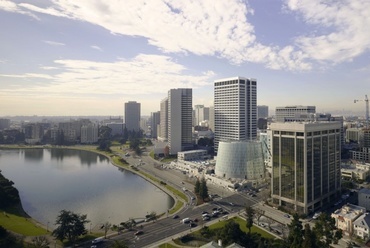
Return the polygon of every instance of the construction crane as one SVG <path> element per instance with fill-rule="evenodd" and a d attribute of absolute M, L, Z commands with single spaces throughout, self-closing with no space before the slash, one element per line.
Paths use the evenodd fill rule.
<path fill-rule="evenodd" d="M 354 100 L 354 103 L 361 101 L 364 101 L 365 102 L 366 110 L 365 118 L 366 128 L 367 130 L 369 127 L 369 101 L 367 95 L 365 95 L 365 99 L 363 100 Z"/>

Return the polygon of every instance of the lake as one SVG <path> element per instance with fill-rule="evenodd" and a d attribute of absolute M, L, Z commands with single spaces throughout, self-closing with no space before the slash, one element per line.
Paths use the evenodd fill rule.
<path fill-rule="evenodd" d="M 116 167 L 104 156 L 92 152 L 66 149 L 5 149 L 0 151 L 0 168 L 4 176 L 14 182 L 14 186 L 18 189 L 24 210 L 33 218 L 39 222 L 52 228 L 60 211 L 64 209 L 87 215 L 87 219 L 91 221 L 91 228 L 96 229 L 106 222 L 118 225 L 130 218 L 142 218 L 148 213 L 154 211 L 159 214 L 167 211 L 174 203 L 173 199 L 155 186 L 133 173 Z"/>

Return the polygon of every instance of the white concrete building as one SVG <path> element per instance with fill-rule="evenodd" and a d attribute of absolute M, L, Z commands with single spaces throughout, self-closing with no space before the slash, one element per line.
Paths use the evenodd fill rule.
<path fill-rule="evenodd" d="M 168 95 L 168 141 L 169 151 L 171 155 L 175 155 L 179 152 L 189 150 L 193 148 L 192 127 L 192 89 L 188 88 L 184 88 L 180 89 L 173 89 L 169 90 Z"/>
<path fill-rule="evenodd" d="M 350 204 L 345 204 L 341 209 L 337 209 L 334 213 L 332 213 L 331 217 L 335 219 L 335 223 L 336 227 L 337 228 L 343 231 L 343 234 L 348 235 L 354 232 L 353 225 L 353 224 L 360 216 L 366 212 L 366 209 L 362 207 Z"/>
<path fill-rule="evenodd" d="M 190 150 L 192 151 L 188 151 L 178 152 L 177 155 L 177 159 L 180 161 L 187 161 L 200 160 L 204 160 L 209 158 L 208 152 L 205 150 Z"/>
<path fill-rule="evenodd" d="M 313 118 L 313 114 L 316 113 L 316 107 L 314 106 L 307 106 L 295 105 L 297 106 L 292 106 L 276 107 L 275 114 L 275 120 L 278 122 L 282 122 L 301 121 L 308 121 L 312 119 Z"/>
<path fill-rule="evenodd" d="M 163 141 L 167 141 L 168 139 L 168 97 L 167 97 L 163 99 L 160 104 L 160 131 L 158 134 L 158 140 Z"/>
<path fill-rule="evenodd" d="M 358 219 L 354 221 L 353 226 L 354 234 L 364 240 L 368 240 L 370 236 L 370 215 L 367 213 L 363 214 L 362 214 Z"/>
<path fill-rule="evenodd" d="M 234 78 L 229 78 L 217 80 L 214 83 L 214 112 L 215 152 L 217 153 L 219 141 L 238 141 L 255 140 L 257 136 L 257 83 L 256 79 L 250 79 L 242 77 L 232 77 Z"/>

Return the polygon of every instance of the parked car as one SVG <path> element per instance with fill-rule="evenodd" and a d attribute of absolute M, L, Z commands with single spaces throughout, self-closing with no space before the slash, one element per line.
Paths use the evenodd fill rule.
<path fill-rule="evenodd" d="M 174 214 L 173 219 L 175 219 L 179 218 L 179 215 L 175 215 Z"/>
<path fill-rule="evenodd" d="M 284 214 L 284 217 L 289 218 L 290 218 L 290 215 L 288 214 Z"/>
<path fill-rule="evenodd" d="M 143 231 L 139 230 L 140 231 L 135 232 L 135 236 L 143 234 Z"/>

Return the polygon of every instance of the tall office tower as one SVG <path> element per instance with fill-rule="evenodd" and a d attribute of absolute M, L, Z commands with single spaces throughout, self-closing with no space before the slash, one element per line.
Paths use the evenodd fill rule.
<path fill-rule="evenodd" d="M 10 128 L 10 119 L 0 118 L 0 130 L 2 130 Z"/>
<path fill-rule="evenodd" d="M 258 105 L 257 108 L 257 119 L 263 118 L 267 118 L 268 116 L 268 110 L 269 112 L 268 106 L 264 105 Z"/>
<path fill-rule="evenodd" d="M 98 126 L 94 124 L 90 123 L 91 124 L 83 125 L 81 128 L 81 143 L 90 144 L 95 143 L 97 142 L 99 137 L 98 130 Z"/>
<path fill-rule="evenodd" d="M 202 113 L 200 113 L 204 107 L 204 105 L 194 105 L 193 120 L 193 126 L 198 126 L 200 121 L 200 114 Z"/>
<path fill-rule="evenodd" d="M 249 79 L 241 77 L 234 77 L 225 79 L 217 80 L 214 83 L 214 114 L 215 130 L 214 128 L 215 136 L 215 153 L 217 150 L 219 141 L 228 141 L 232 140 L 237 141 L 254 140 L 257 136 L 257 83 L 256 79 Z"/>
<path fill-rule="evenodd" d="M 291 122 L 279 123 L 271 123 L 269 131 L 272 137 L 271 144 L 272 152 L 272 175 L 271 186 L 273 203 L 292 209 L 300 213 L 310 213 L 329 206 L 334 203 L 340 195 L 341 191 L 341 134 L 340 129 L 342 125 L 338 122 Z"/>
<path fill-rule="evenodd" d="M 181 89 L 171 89 L 168 93 L 168 139 L 169 151 L 171 155 L 177 154 L 177 152 L 189 150 L 193 147 L 192 130 L 192 89 L 188 88 L 183 88 Z"/>
<path fill-rule="evenodd" d="M 316 113 L 316 107 L 314 106 L 302 106 L 298 105 L 300 106 L 294 106 L 276 107 L 275 116 L 276 114 L 276 121 L 279 122 L 304 121 L 309 121 L 314 118 L 314 114 Z"/>
<path fill-rule="evenodd" d="M 140 131 L 141 108 L 141 104 L 136 102 L 137 101 L 130 101 L 126 103 L 125 104 L 125 116 L 124 114 L 125 120 L 125 124 L 128 131 Z"/>
<path fill-rule="evenodd" d="M 209 111 L 210 111 L 208 107 L 204 107 L 204 105 L 195 105 L 194 108 L 194 113 L 193 124 L 194 126 L 198 126 L 199 124 L 200 123 L 207 120 L 208 122 L 209 118 Z"/>
<path fill-rule="evenodd" d="M 151 115 L 151 124 L 150 122 L 151 130 L 151 138 L 153 138 L 157 139 L 158 134 L 157 129 L 158 131 L 158 125 L 160 125 L 160 111 L 156 111 L 158 112 L 152 112 Z"/>
<path fill-rule="evenodd" d="M 160 106 L 160 133 L 158 133 L 158 140 L 163 141 L 167 141 L 168 139 L 168 97 L 167 97 L 161 101 Z"/>

